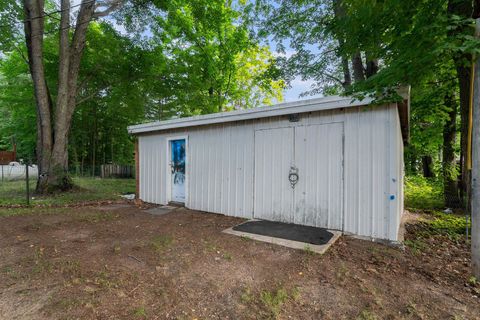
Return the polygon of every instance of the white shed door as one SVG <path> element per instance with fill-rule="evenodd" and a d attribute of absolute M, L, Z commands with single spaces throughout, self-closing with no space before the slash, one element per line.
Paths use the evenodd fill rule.
<path fill-rule="evenodd" d="M 328 124 L 297 127 L 295 133 L 295 163 L 298 168 L 299 180 L 294 190 L 295 198 L 295 218 L 293 222 L 298 224 L 342 230 L 343 210 L 343 123 L 332 123 Z"/>
<path fill-rule="evenodd" d="M 254 201 L 254 217 L 256 218 L 274 221 L 292 222 L 294 209 L 293 202 L 294 197 L 292 191 L 287 175 L 294 159 L 294 133 L 293 128 L 275 128 L 277 129 L 259 130 L 255 131 L 255 178 L 254 186 L 255 190 Z"/>
<path fill-rule="evenodd" d="M 254 218 L 285 222 L 341 230 L 343 217 L 343 123 L 338 123 L 325 124 L 262 130 L 255 131 L 255 195 Z M 298 181 L 292 185 L 289 176 L 293 181 L 297 173 Z"/>

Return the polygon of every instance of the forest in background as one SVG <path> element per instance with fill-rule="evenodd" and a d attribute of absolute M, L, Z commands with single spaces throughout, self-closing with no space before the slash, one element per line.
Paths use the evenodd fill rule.
<path fill-rule="evenodd" d="M 442 182 L 446 206 L 464 206 L 468 186 L 467 156 L 471 62 L 474 55 L 479 53 L 480 44 L 474 34 L 474 18 L 478 17 L 478 1 L 454 0 L 392 0 L 387 2 L 360 0 L 230 1 L 177 0 L 173 1 L 126 1 L 123 7 L 109 17 L 90 22 L 87 34 L 87 43 L 80 70 L 79 87 L 68 146 L 70 172 L 91 174 L 91 168 L 103 163 L 130 163 L 133 159 L 133 141 L 126 131 L 126 126 L 139 122 L 254 107 L 282 100 L 282 90 L 298 77 L 315 83 L 306 94 L 373 94 L 382 101 L 395 98 L 394 89 L 400 85 L 411 85 L 411 140 L 405 151 L 406 172 Z M 0 51 L 0 149 L 10 149 L 12 136 L 16 141 L 20 158 L 35 160 L 36 114 L 22 28 L 23 13 L 15 0 L 0 3 Z M 58 73 L 59 12 L 55 2 L 46 2 L 46 9 L 53 14 L 45 16 L 44 52 L 47 80 L 54 91 Z"/>
<path fill-rule="evenodd" d="M 279 76 L 274 56 L 268 47 L 250 36 L 249 29 L 242 15 L 242 8 L 220 1 L 197 0 L 193 1 L 172 1 L 163 5 L 148 4 L 143 7 L 127 7 L 114 18 L 90 22 L 87 34 L 87 44 L 81 64 L 76 105 L 69 137 L 69 171 L 76 174 L 92 174 L 92 167 L 98 172 L 99 164 L 114 163 L 127 164 L 133 162 L 133 139 L 126 131 L 127 126 L 136 123 L 268 105 L 282 100 L 285 83 Z M 22 12 L 15 6 L 6 6 L 0 22 L 4 32 L 0 49 L 0 106 L 0 150 L 11 149 L 13 140 L 17 143 L 18 158 L 36 162 L 36 109 L 25 44 L 21 30 Z M 52 14 L 45 17 L 44 51 L 47 82 L 54 98 L 57 94 L 55 85 L 58 81 L 59 35 L 57 31 L 60 15 L 54 2 L 47 2 L 46 7 Z M 5 35 L 5 26 L 11 26 L 10 34 Z"/>

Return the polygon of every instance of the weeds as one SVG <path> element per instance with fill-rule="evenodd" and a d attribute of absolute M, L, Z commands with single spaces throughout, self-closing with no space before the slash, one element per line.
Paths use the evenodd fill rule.
<path fill-rule="evenodd" d="M 419 176 L 405 176 L 405 207 L 409 208 L 422 209 L 442 208 L 444 205 L 443 188 L 443 184 L 441 180 L 429 179 Z"/>
<path fill-rule="evenodd" d="M 349 273 L 348 269 L 343 262 L 341 266 L 336 272 L 336 278 L 342 283 L 344 283 L 345 282 L 347 277 Z"/>
<path fill-rule="evenodd" d="M 44 252 L 44 248 L 39 248 L 35 250 L 33 257 L 34 267 L 33 265 L 32 273 L 37 274 L 51 273 L 53 266 L 46 258 L 45 260 Z"/>
<path fill-rule="evenodd" d="M 140 306 L 132 310 L 132 313 L 134 317 L 139 318 L 146 318 L 147 316 L 146 310 L 144 306 Z"/>
<path fill-rule="evenodd" d="M 77 260 L 62 260 L 56 264 L 57 267 L 61 273 L 65 276 L 72 278 L 79 278 L 81 277 L 81 273 L 80 262 Z"/>
<path fill-rule="evenodd" d="M 375 314 L 370 311 L 366 309 L 362 311 L 357 318 L 359 320 L 376 320 L 377 318 Z"/>
<path fill-rule="evenodd" d="M 288 298 L 288 294 L 286 289 L 282 288 L 275 291 L 261 291 L 260 299 L 264 306 L 268 311 L 273 318 L 277 319 L 281 309 L 282 305 L 285 303 Z"/>
<path fill-rule="evenodd" d="M 6 266 L 1 269 L 1 273 L 14 280 L 18 280 L 22 278 L 23 278 L 22 274 L 15 269 L 14 268 L 13 266 Z"/>
<path fill-rule="evenodd" d="M 310 245 L 306 244 L 304 247 L 303 252 L 307 255 L 311 256 L 315 254 L 315 253 L 312 249 Z"/>
<path fill-rule="evenodd" d="M 171 236 L 167 235 L 160 235 L 153 238 L 150 243 L 153 248 L 156 252 L 161 252 L 173 244 L 173 239 Z"/>
<path fill-rule="evenodd" d="M 246 288 L 243 293 L 242 292 L 241 299 L 242 303 L 249 303 L 253 301 L 254 300 L 254 296 L 251 291 L 250 288 Z"/>
<path fill-rule="evenodd" d="M 98 213 L 90 214 L 85 214 L 75 217 L 75 220 L 80 221 L 78 222 L 94 223 L 110 221 L 118 218 L 119 216 L 118 214 L 114 214 L 110 212 L 96 212 Z"/>
<path fill-rule="evenodd" d="M 414 254 L 418 254 L 423 251 L 427 248 L 427 244 L 421 240 L 415 239 L 411 240 L 405 240 L 404 243 L 407 247 L 409 247 Z"/>

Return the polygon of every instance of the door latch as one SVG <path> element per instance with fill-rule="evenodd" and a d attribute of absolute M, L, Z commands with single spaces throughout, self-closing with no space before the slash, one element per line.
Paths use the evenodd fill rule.
<path fill-rule="evenodd" d="M 288 178 L 290 182 L 292 189 L 294 189 L 299 179 L 298 171 L 298 167 L 297 169 L 294 165 L 290 167 L 289 175 Z"/>

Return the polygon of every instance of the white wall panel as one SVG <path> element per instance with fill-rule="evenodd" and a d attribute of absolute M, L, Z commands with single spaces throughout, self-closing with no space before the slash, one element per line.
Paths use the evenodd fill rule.
<path fill-rule="evenodd" d="M 297 127 L 295 131 L 295 164 L 299 170 L 300 179 L 294 190 L 295 198 L 295 223 L 300 224 L 342 230 L 343 216 L 343 123 L 330 123 L 302 126 Z"/>
<path fill-rule="evenodd" d="M 294 215 L 295 211 L 294 206 L 294 194 L 289 182 L 288 177 L 290 166 L 294 164 L 294 127 L 285 127 L 283 128 L 263 129 L 255 131 L 255 181 L 254 186 L 255 190 L 254 201 L 254 218 L 292 223 L 295 221 Z"/>

